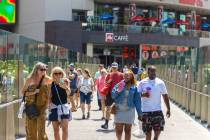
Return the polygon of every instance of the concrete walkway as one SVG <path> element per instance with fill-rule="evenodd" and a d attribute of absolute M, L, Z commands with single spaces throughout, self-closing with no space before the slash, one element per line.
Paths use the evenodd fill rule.
<path fill-rule="evenodd" d="M 173 104 L 171 104 L 172 112 L 172 116 L 170 119 L 166 119 L 166 125 L 165 130 L 161 135 L 160 140 L 210 140 L 210 132 L 205 128 L 190 117 L 176 106 Z M 81 110 L 79 110 L 75 113 L 73 113 L 73 119 L 70 123 L 69 130 L 69 140 L 116 140 L 113 125 L 113 121 L 110 122 L 110 129 L 108 130 L 104 130 L 100 128 L 101 124 L 104 123 L 100 118 L 101 118 L 101 112 L 97 111 L 96 100 L 94 100 L 90 119 L 88 120 L 81 120 Z M 51 124 L 47 129 L 48 137 L 49 135 L 49 140 L 53 140 L 53 130 Z M 132 136 L 131 140 L 138 140 L 141 138 L 137 138 L 133 136 Z M 133 128 L 134 132 L 137 128 L 136 124 Z M 22 139 L 17 139 L 20 140 L 25 140 L 24 138 Z"/>

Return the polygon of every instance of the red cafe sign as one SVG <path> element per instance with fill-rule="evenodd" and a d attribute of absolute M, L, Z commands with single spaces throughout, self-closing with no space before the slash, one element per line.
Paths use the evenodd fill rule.
<path fill-rule="evenodd" d="M 177 52 L 185 52 L 189 50 L 189 48 L 187 47 L 177 47 Z"/>
<path fill-rule="evenodd" d="M 179 0 L 179 3 L 182 4 L 186 4 L 190 5 L 195 6 L 203 7 L 203 0 Z"/>

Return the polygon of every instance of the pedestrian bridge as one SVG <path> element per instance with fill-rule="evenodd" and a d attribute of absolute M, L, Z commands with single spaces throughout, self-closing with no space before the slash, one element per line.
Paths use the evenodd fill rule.
<path fill-rule="evenodd" d="M 207 130 L 204 125 L 200 124 L 201 123 L 192 116 L 189 116 L 186 112 L 182 110 L 173 103 L 171 105 L 171 109 L 172 115 L 170 119 L 166 119 L 166 126 L 164 131 L 160 137 L 160 140 L 169 140 L 167 139 L 174 140 L 200 140 L 198 139 L 205 140 L 209 140 L 210 136 L 210 131 Z M 81 120 L 82 114 L 80 110 L 76 111 L 78 112 L 73 113 L 73 120 L 70 122 L 69 127 L 69 139 L 72 140 L 116 140 L 115 135 L 113 123 L 113 115 L 109 126 L 109 130 L 104 130 L 99 127 L 105 122 L 101 120 L 101 112 L 98 111 L 97 102 L 96 96 L 95 96 L 91 113 L 91 116 L 89 120 Z M 50 140 L 54 140 L 53 136 L 53 132 L 52 125 L 51 125 L 47 128 L 47 132 L 49 139 Z M 133 132 L 138 129 L 138 122 L 136 118 L 136 121 L 132 131 Z M 132 135 L 132 140 L 142 140 L 146 138 L 138 138 Z M 25 138 L 20 138 L 16 140 L 25 140 Z"/>
<path fill-rule="evenodd" d="M 171 100 L 172 115 L 170 119 L 166 119 L 166 125 L 164 133 L 160 137 L 161 140 L 168 140 L 169 138 L 172 140 L 195 140 L 199 139 L 206 140 L 210 140 L 210 132 L 208 128 L 210 125 L 210 87 L 209 83 L 210 75 L 209 60 L 210 56 L 209 50 L 210 47 L 207 46 L 202 48 L 195 48 L 173 54 L 168 55 L 161 58 L 149 61 L 148 62 L 157 66 L 157 75 L 165 81 L 168 89 Z M 98 60 L 83 55 L 54 45 L 35 41 L 27 38 L 6 32 L 0 30 L 0 38 L 5 41 L 0 41 L 0 78 L 1 76 L 0 89 L 0 140 L 17 140 L 25 139 L 24 119 L 17 119 L 17 113 L 19 106 L 21 94 L 21 88 L 23 85 L 25 79 L 31 70 L 33 66 L 38 60 L 48 64 L 48 74 L 53 66 L 58 65 L 64 68 L 67 66 L 68 62 L 77 62 L 77 66 L 90 69 L 91 73 L 94 73 L 97 69 Z M 70 123 L 69 130 L 69 136 L 71 140 L 106 140 L 115 139 L 114 127 L 110 124 L 110 129 L 106 131 L 100 129 L 100 125 L 104 122 L 100 120 L 102 114 L 97 109 L 95 99 L 94 100 L 90 120 L 81 120 L 81 111 L 79 110 L 73 114 L 73 119 Z M 50 140 L 53 140 L 53 132 L 51 124 L 47 129 L 47 132 Z M 134 125 L 133 130 L 134 132 L 138 127 L 138 125 Z M 132 140 L 136 140 L 140 138 L 132 136 Z"/>

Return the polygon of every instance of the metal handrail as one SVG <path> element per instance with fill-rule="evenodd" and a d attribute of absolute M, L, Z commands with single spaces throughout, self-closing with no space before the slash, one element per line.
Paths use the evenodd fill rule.
<path fill-rule="evenodd" d="M 5 107 L 9 106 L 13 104 L 18 103 L 22 101 L 22 99 L 19 99 L 6 103 L 0 105 L 0 109 L 4 108 Z"/>
<path fill-rule="evenodd" d="M 86 23 L 82 25 L 83 29 L 83 30 L 90 31 L 116 31 L 125 32 L 140 33 L 138 32 L 147 33 L 163 33 L 175 36 L 184 36 L 201 37 L 210 37 L 210 32 L 206 31 L 194 30 L 188 30 L 182 31 L 178 28 L 172 28 L 164 27 L 149 26 L 131 25 L 114 24 L 96 23 Z"/>
<path fill-rule="evenodd" d="M 200 95 L 205 96 L 210 98 L 210 95 L 205 94 L 201 92 L 188 88 L 175 83 L 170 81 L 164 80 L 166 82 L 170 83 L 174 85 L 182 88 L 188 90 L 192 92 L 198 93 Z M 188 92 L 187 94 L 189 94 Z"/>

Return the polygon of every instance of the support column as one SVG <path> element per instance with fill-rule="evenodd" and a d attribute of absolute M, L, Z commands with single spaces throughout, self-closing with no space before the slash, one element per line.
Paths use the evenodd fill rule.
<path fill-rule="evenodd" d="M 139 68 L 143 67 L 142 66 L 142 47 L 143 46 L 139 45 Z"/>
<path fill-rule="evenodd" d="M 86 55 L 92 57 L 93 57 L 93 44 L 91 43 L 87 43 L 86 50 Z"/>
<path fill-rule="evenodd" d="M 164 17 L 163 18 L 164 14 L 164 7 L 162 6 L 158 6 L 158 19 L 161 21 Z"/>

